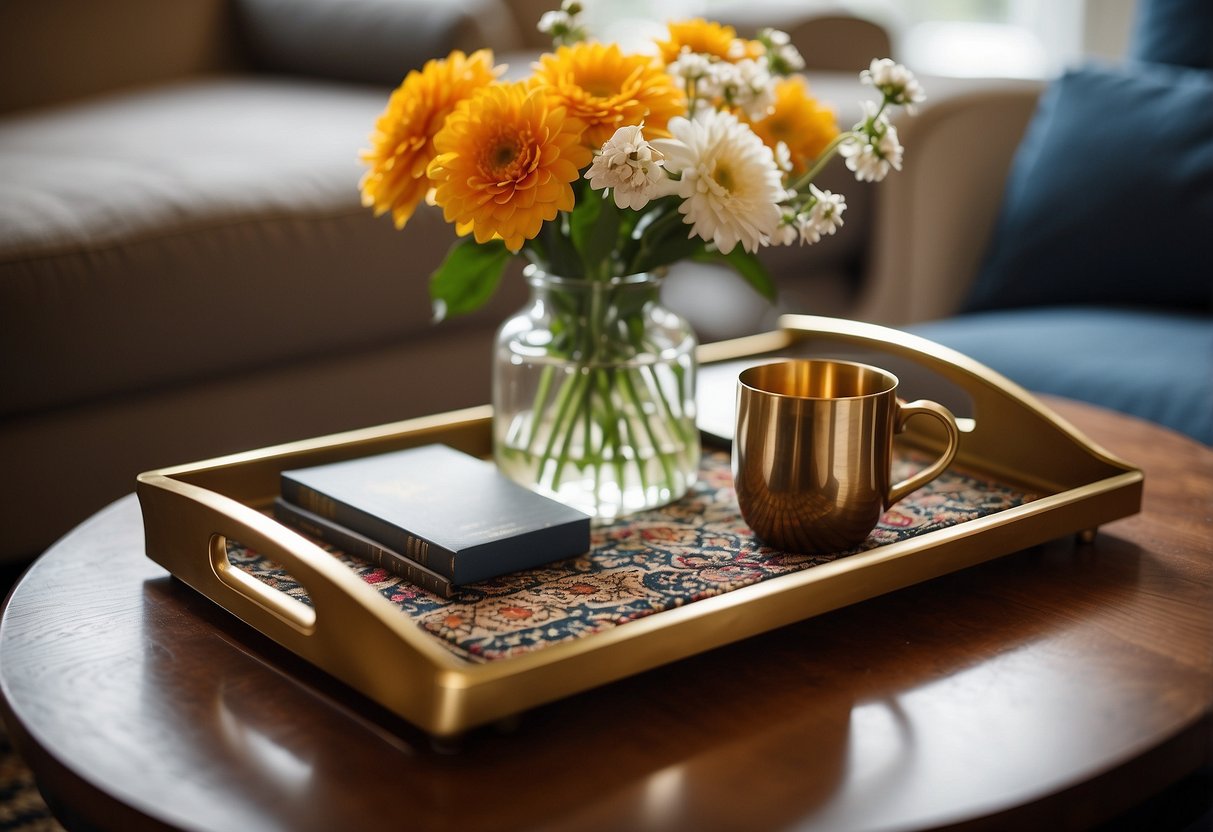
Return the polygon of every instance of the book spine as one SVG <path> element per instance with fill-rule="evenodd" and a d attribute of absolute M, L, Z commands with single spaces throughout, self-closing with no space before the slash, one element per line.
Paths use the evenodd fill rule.
<path fill-rule="evenodd" d="M 335 547 L 347 554 L 381 568 L 441 597 L 450 598 L 455 594 L 456 587 L 449 579 L 426 568 L 399 553 L 383 547 L 374 541 L 345 528 L 330 520 L 292 505 L 281 498 L 274 503 L 274 515 L 279 522 Z"/>
<path fill-rule="evenodd" d="M 373 515 L 331 498 L 303 484 L 284 476 L 281 480 L 282 499 L 319 517 L 335 522 L 381 543 L 390 550 L 414 561 L 451 579 L 455 579 L 455 554 L 450 550 Z"/>

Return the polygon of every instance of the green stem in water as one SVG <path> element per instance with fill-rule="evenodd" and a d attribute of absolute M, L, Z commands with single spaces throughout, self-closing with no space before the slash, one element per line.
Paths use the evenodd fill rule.
<path fill-rule="evenodd" d="M 563 381 L 557 397 L 557 415 L 551 426 L 546 446 L 541 457 L 538 461 L 536 477 L 536 482 L 542 482 L 545 469 L 548 463 L 553 457 L 557 440 L 562 432 L 562 426 L 569 415 L 569 408 L 573 400 L 579 393 L 578 388 L 583 379 L 582 374 L 579 373 Z M 576 417 L 575 412 L 567 430 L 570 434 Z M 532 418 L 539 418 L 539 413 L 535 413 Z"/>
<path fill-rule="evenodd" d="M 672 462 L 662 447 L 650 421 L 645 414 L 643 403 L 631 378 L 631 370 L 627 368 L 621 368 L 620 377 L 625 394 L 630 398 L 642 427 L 650 442 L 654 452 L 661 464 L 669 487 L 673 489 L 676 479 Z"/>
<path fill-rule="evenodd" d="M 532 453 L 534 444 L 539 434 L 540 421 L 538 416 L 546 411 L 547 402 L 553 378 L 556 371 L 555 367 L 549 364 L 543 368 L 532 408 L 532 418 L 530 422 L 530 434 L 522 445 L 528 454 Z"/>

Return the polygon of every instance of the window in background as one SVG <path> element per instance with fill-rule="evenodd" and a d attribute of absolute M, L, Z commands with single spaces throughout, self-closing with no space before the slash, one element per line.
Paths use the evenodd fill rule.
<path fill-rule="evenodd" d="M 898 57 L 923 75 L 973 76 L 995 76 L 1019 78 L 1048 78 L 1087 57 L 1118 59 L 1123 55 L 1134 10 L 1134 0 L 856 0 L 845 5 L 857 11 L 865 10 L 891 27 L 898 45 Z"/>
<path fill-rule="evenodd" d="M 895 57 L 922 75 L 977 77 L 1048 78 L 1088 56 L 1116 60 L 1123 55 L 1134 10 L 1134 0 L 662 0 L 656 4 L 648 0 L 583 0 L 596 32 L 613 40 L 647 39 L 662 32 L 659 20 L 691 16 L 728 17 L 729 8 L 744 5 L 752 16 L 754 9 L 768 8 L 809 13 L 850 12 L 876 21 L 887 27 L 895 44 Z"/>

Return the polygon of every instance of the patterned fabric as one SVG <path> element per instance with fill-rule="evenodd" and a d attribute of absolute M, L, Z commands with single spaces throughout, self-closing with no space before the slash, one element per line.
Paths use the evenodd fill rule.
<path fill-rule="evenodd" d="M 31 772 L 13 748 L 5 729 L 0 725 L 0 832 L 63 832 L 63 827 L 55 820 L 40 794 Z"/>
<path fill-rule="evenodd" d="M 686 497 L 667 507 L 595 525 L 591 551 L 585 555 L 468 586 L 452 599 L 437 597 L 383 570 L 324 546 L 457 655 L 472 661 L 489 661 L 514 656 L 619 626 L 632 620 L 897 541 L 1007 509 L 1035 499 L 1032 495 L 952 469 L 890 509 L 863 545 L 851 551 L 822 556 L 783 553 L 759 544 L 740 516 L 733 488 L 728 451 L 706 453 L 698 483 Z M 273 587 L 307 602 L 306 591 L 278 565 L 229 540 L 230 561 Z M 902 479 L 924 463 L 902 456 L 895 464 L 894 479 Z"/>

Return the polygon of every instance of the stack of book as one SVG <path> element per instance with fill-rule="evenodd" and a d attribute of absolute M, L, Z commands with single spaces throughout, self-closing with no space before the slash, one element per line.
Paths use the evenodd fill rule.
<path fill-rule="evenodd" d="M 435 594 L 450 598 L 457 587 L 584 553 L 590 548 L 590 519 L 586 514 L 526 489 L 499 473 L 493 464 L 442 445 L 426 446 L 307 468 L 281 472 L 281 496 L 274 503 L 274 513 L 279 522 L 398 575 Z"/>

